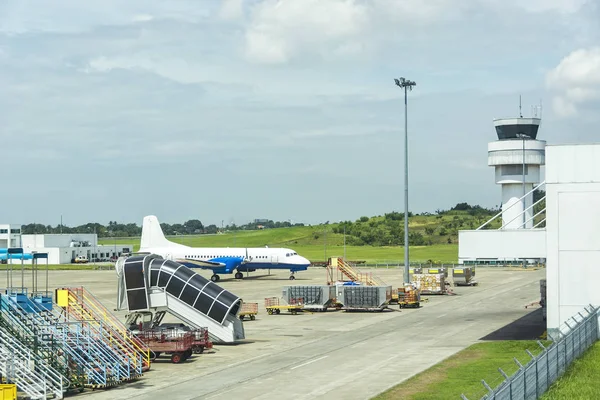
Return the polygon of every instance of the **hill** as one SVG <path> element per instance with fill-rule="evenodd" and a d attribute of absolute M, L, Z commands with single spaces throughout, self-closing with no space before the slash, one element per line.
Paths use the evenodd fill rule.
<path fill-rule="evenodd" d="M 249 230 L 239 230 L 213 234 L 168 236 L 172 241 L 190 246 L 205 247 L 289 247 L 313 261 L 323 261 L 330 256 L 340 256 L 344 254 L 344 240 L 346 244 L 346 257 L 353 260 L 364 260 L 371 263 L 396 263 L 403 259 L 403 213 L 392 212 L 382 216 L 362 217 L 353 222 L 347 221 L 340 223 L 311 226 L 295 226 Z M 409 216 L 409 242 L 411 246 L 411 261 L 417 263 L 435 262 L 450 263 L 457 261 L 457 238 L 459 229 L 474 229 L 484 223 L 493 215 L 493 211 L 459 204 L 453 210 L 441 211 L 434 215 L 428 214 Z M 114 243 L 134 245 L 134 252 L 139 248 L 139 236 L 125 238 L 101 238 L 100 243 L 109 245 Z M 498 229 L 500 221 L 496 221 L 488 227 Z"/>

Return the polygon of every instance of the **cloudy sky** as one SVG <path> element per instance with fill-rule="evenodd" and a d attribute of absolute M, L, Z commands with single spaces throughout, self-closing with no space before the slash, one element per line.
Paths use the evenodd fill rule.
<path fill-rule="evenodd" d="M 403 100 L 401 90 L 393 85 L 393 78 L 403 76 L 418 82 L 409 99 L 410 209 L 418 212 L 447 208 L 461 201 L 496 207 L 501 194 L 487 161 L 487 142 L 495 139 L 492 118 L 517 115 L 520 93 L 525 116 L 534 104 L 543 104 L 543 122 L 539 137 L 553 143 L 597 141 L 600 120 L 600 1 L 596 0 L 272 0 L 168 0 L 108 0 L 68 1 L 0 0 L 0 136 L 3 145 L 4 197 L 0 222 L 57 224 L 62 214 L 66 225 L 114 220 L 141 223 L 143 215 L 154 214 L 166 223 L 198 218 L 207 223 L 243 223 L 256 217 L 310 223 L 348 219 L 403 209 Z"/>

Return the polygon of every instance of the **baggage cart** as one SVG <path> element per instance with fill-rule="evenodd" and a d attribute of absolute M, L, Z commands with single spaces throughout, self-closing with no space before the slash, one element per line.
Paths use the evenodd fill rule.
<path fill-rule="evenodd" d="M 411 286 L 407 286 L 405 287 L 397 289 L 398 301 L 399 308 L 420 308 L 421 299 L 419 290 Z"/>
<path fill-rule="evenodd" d="M 195 336 L 192 332 L 176 333 L 176 331 L 162 329 L 140 330 L 135 335 L 151 349 L 152 362 L 163 353 L 171 355 L 171 362 L 176 364 L 183 362 L 192 356 L 193 352 L 192 348 Z"/>
<path fill-rule="evenodd" d="M 271 297 L 269 298 L 265 298 L 265 307 L 269 315 L 280 314 L 282 310 L 286 310 L 293 315 L 295 315 L 304 308 L 303 303 L 303 299 L 290 299 L 290 304 L 280 304 L 279 298 L 275 297 Z"/>
<path fill-rule="evenodd" d="M 244 303 L 246 302 L 242 303 L 241 309 L 238 315 L 240 319 L 242 321 L 247 317 L 251 320 L 255 320 L 255 318 L 258 312 L 258 303 Z"/>

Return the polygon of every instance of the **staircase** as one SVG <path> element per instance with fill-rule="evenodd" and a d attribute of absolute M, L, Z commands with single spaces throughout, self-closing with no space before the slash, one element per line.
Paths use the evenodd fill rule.
<path fill-rule="evenodd" d="M 517 229 L 523 229 L 531 221 L 533 221 L 533 227 L 528 229 L 542 228 L 545 227 L 546 215 L 546 206 L 540 207 L 539 211 L 534 213 L 531 217 L 520 223 Z M 546 199 L 545 193 L 544 196 L 536 201 L 508 222 L 502 224 L 497 230 L 505 230 L 507 225 L 518 219 L 519 221 L 523 220 L 523 214 L 531 209 L 535 210 L 535 207 Z M 502 216 L 502 214 L 520 202 L 516 202 L 503 210 L 502 210 L 475 230 L 481 230 L 497 219 Z M 531 194 L 545 186 L 545 181 L 535 187 L 519 199 L 521 201 Z"/>
<path fill-rule="evenodd" d="M 360 271 L 354 266 L 340 257 L 331 257 L 327 266 L 328 272 L 328 285 L 334 284 L 337 281 L 343 280 L 343 276 L 344 276 L 354 282 L 361 283 L 368 286 L 388 286 L 379 277 L 370 273 L 364 273 Z M 333 278 L 338 274 L 338 280 Z"/>
<path fill-rule="evenodd" d="M 45 399 L 51 396 L 55 398 L 62 399 L 66 388 L 64 378 L 55 370 L 46 363 L 43 359 L 36 355 L 4 329 L 0 327 L 0 371 L 5 378 L 10 382 L 16 384 L 18 389 L 26 394 L 32 399 Z"/>
<path fill-rule="evenodd" d="M 94 388 L 103 388 L 113 386 L 125 378 L 128 365 L 123 365 L 114 349 L 110 348 L 103 340 L 91 331 L 85 321 L 67 321 L 49 325 L 47 311 L 33 312 L 26 311 L 6 296 L 0 295 L 4 323 L 10 323 L 12 330 L 21 333 L 21 340 L 25 333 L 33 338 L 33 343 L 30 343 L 31 349 L 39 352 L 40 356 L 46 357 L 47 363 L 58 357 L 62 373 L 74 378 L 77 383 L 83 380 L 83 385 Z"/>
<path fill-rule="evenodd" d="M 107 309 L 88 291 L 86 291 L 82 288 L 62 288 L 56 290 L 58 306 L 63 308 L 67 315 L 71 319 L 83 321 L 89 321 L 91 327 L 96 329 L 98 334 L 101 334 L 110 345 L 119 350 L 130 363 L 133 370 L 132 379 L 139 376 L 150 368 L 150 350 L 147 345 L 142 342 L 136 337 L 130 333 L 123 323 L 119 320 Z"/>

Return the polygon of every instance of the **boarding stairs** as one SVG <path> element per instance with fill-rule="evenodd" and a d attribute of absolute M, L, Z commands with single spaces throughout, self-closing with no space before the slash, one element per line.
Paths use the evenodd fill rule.
<path fill-rule="evenodd" d="M 29 332 L 33 335 L 37 336 L 36 345 L 42 348 L 42 353 L 47 357 L 61 357 L 63 368 L 67 370 L 67 376 L 74 376 L 83 378 L 83 385 L 92 388 L 102 388 L 114 386 L 127 376 L 129 368 L 120 364 L 119 355 L 105 343 L 102 337 L 92 331 L 86 321 L 63 321 L 54 325 L 50 325 L 42 314 L 50 312 L 45 310 L 36 312 L 27 312 L 21 306 L 10 300 L 6 301 L 6 296 L 2 296 L 2 307 L 7 309 L 6 313 L 12 316 L 10 320 L 14 329 L 23 332 Z M 46 341 L 51 342 L 54 346 L 46 348 Z"/>
<path fill-rule="evenodd" d="M 103 334 L 105 341 L 118 350 L 128 359 L 132 369 L 131 379 L 141 376 L 143 372 L 149 370 L 151 361 L 150 356 L 151 351 L 148 346 L 132 334 L 121 321 L 117 318 L 96 299 L 91 292 L 87 291 L 82 288 L 66 288 L 56 289 L 58 307 L 62 307 L 69 319 L 82 320 L 89 321 L 90 325 L 98 330 L 99 333 Z"/>
<path fill-rule="evenodd" d="M 0 372 L 8 381 L 17 385 L 18 390 L 24 392 L 32 399 L 46 399 L 50 397 L 62 399 L 69 382 L 45 361 L 12 336 L 9 332 L 0 327 Z"/>
<path fill-rule="evenodd" d="M 366 273 L 362 272 L 352 264 L 346 261 L 341 257 L 330 257 L 327 267 L 328 271 L 328 285 L 332 285 L 337 281 L 343 280 L 343 275 L 353 282 L 361 283 L 367 286 L 388 286 L 379 277 L 370 273 Z"/>

